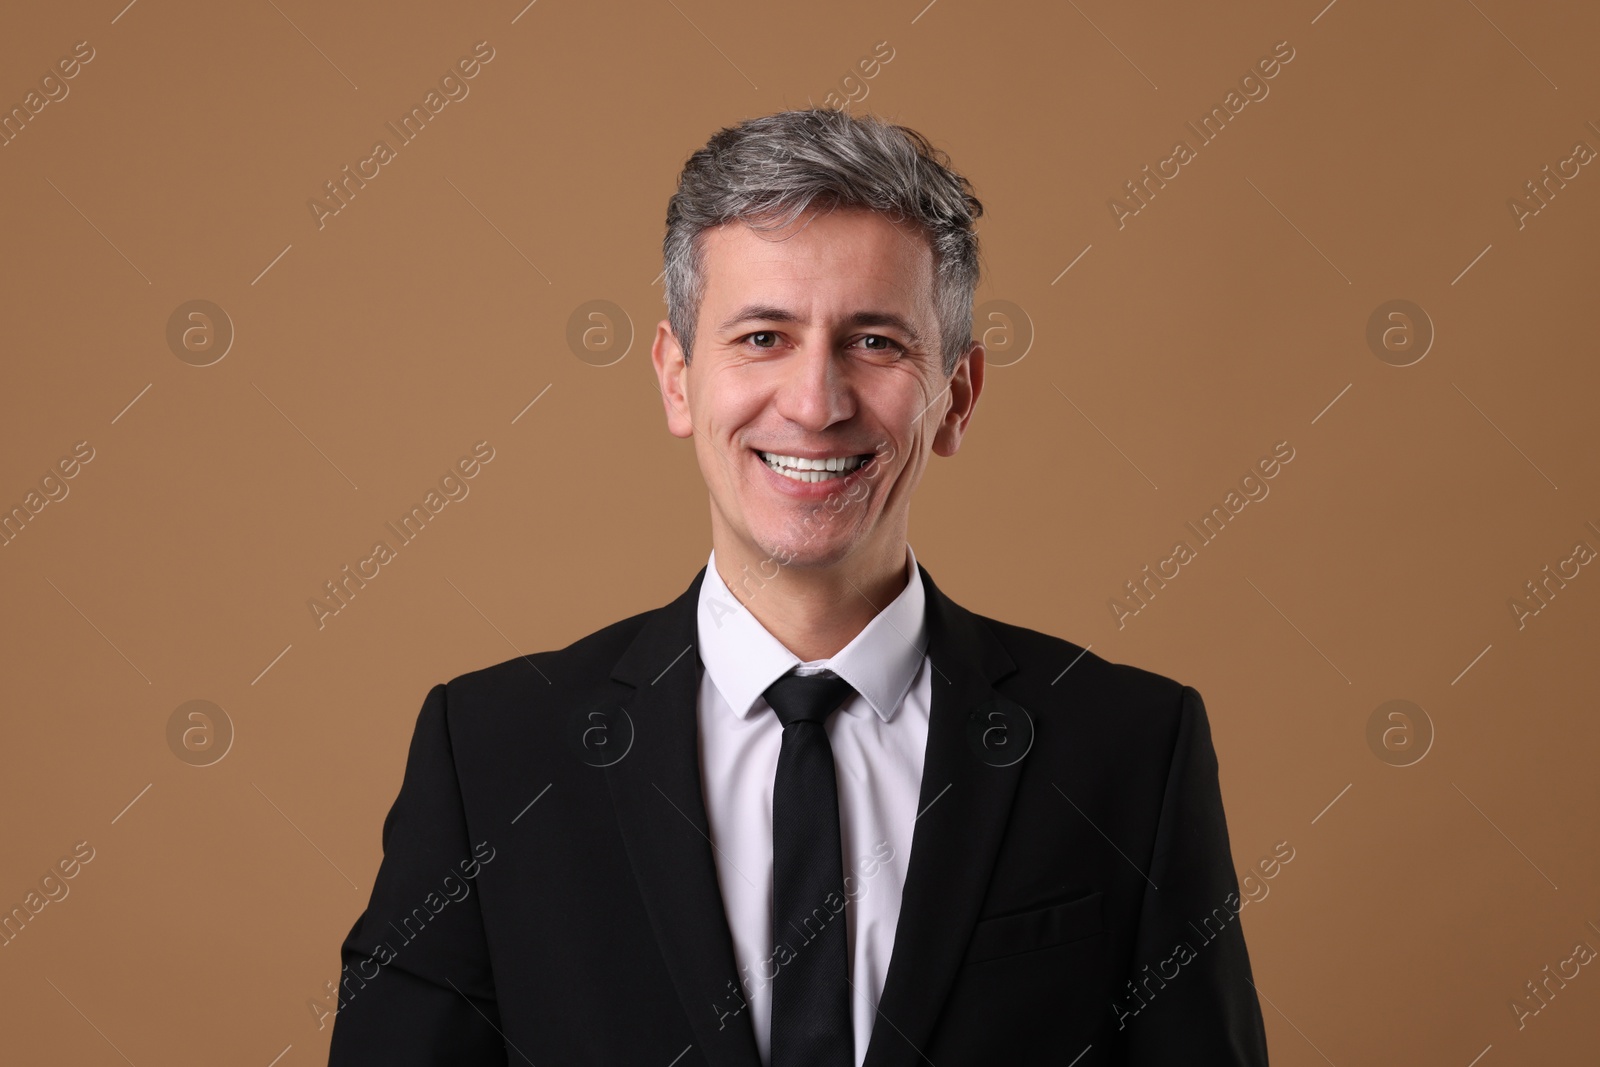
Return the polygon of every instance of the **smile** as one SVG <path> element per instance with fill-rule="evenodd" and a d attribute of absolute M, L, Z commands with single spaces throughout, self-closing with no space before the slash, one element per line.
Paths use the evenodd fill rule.
<path fill-rule="evenodd" d="M 815 459 L 781 455 L 757 450 L 757 455 L 774 471 L 794 481 L 809 483 L 830 481 L 844 478 L 861 467 L 872 458 L 872 454 L 854 455 Z"/>

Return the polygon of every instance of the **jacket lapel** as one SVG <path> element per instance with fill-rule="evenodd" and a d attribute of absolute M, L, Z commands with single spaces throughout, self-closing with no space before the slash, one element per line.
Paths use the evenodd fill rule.
<path fill-rule="evenodd" d="M 996 721 L 990 712 L 1001 709 L 1013 749 L 1025 751 L 1032 734 L 1024 713 L 993 690 L 993 682 L 1016 669 L 1012 659 L 981 620 L 944 596 L 919 564 L 926 595 L 928 650 L 933 669 L 930 723 L 915 829 L 893 951 L 863 1067 L 904 1067 L 919 1061 L 962 958 L 984 896 L 1024 761 L 975 740 Z M 696 707 L 701 673 L 695 615 L 704 566 L 682 595 L 650 615 L 610 675 L 635 689 L 626 706 L 634 741 L 626 756 L 605 769 L 620 830 L 663 957 L 706 1061 L 718 1067 L 760 1067 L 748 1010 L 738 993 L 738 973 L 717 876 L 701 784 Z"/>
<path fill-rule="evenodd" d="M 626 756 L 605 769 L 622 837 L 660 949 L 705 1060 L 716 1067 L 761 1067 L 747 1009 L 741 1010 L 737 969 L 716 871 L 702 794 L 698 746 L 697 698 L 701 672 L 695 615 L 704 566 L 686 591 L 670 604 L 652 613 L 611 673 L 612 678 L 635 687 L 626 709 L 634 737 Z"/>
<path fill-rule="evenodd" d="M 933 669 L 930 721 L 916 824 L 891 959 L 863 1067 L 902 1067 L 919 1063 L 964 954 L 990 878 L 1032 735 L 1032 724 L 1021 707 L 1002 698 L 992 683 L 1015 670 L 1015 664 L 986 624 L 946 597 L 922 568 L 927 604 L 928 653 Z"/>

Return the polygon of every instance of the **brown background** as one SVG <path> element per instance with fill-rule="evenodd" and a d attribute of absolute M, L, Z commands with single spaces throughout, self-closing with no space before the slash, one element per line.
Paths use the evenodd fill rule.
<path fill-rule="evenodd" d="M 9 109 L 82 39 L 96 55 L 0 154 L 5 261 L 0 502 L 10 509 L 80 440 L 95 456 L 0 554 L 6 622 L 1 906 L 15 907 L 80 840 L 95 856 L 0 954 L 6 1062 L 315 1065 L 327 1055 L 312 1003 L 338 971 L 337 945 L 366 901 L 416 713 L 429 685 L 524 651 L 554 648 L 681 592 L 710 548 L 704 489 L 689 444 L 666 434 L 647 341 L 664 308 L 658 277 L 665 204 L 683 159 L 720 125 L 837 95 L 930 135 L 976 183 L 987 274 L 977 302 L 1010 301 L 1027 319 L 992 320 L 997 363 L 958 459 L 933 462 L 913 514 L 912 545 L 946 591 L 973 610 L 1056 634 L 1198 687 L 1208 702 L 1239 871 L 1285 840 L 1296 853 L 1243 915 L 1276 1065 L 1594 1063 L 1600 978 L 1589 965 L 1519 1030 L 1510 1002 L 1582 942 L 1600 948 L 1593 699 L 1600 577 L 1587 566 L 1520 629 L 1508 601 L 1582 542 L 1600 549 L 1593 316 L 1600 167 L 1590 163 L 1521 228 L 1506 201 L 1583 142 L 1600 148 L 1596 9 L 1483 0 L 1413 4 L 1026 4 L 747 5 L 705 0 L 599 5 L 216 5 L 113 2 L 9 12 L 0 41 L 0 102 Z M 481 439 L 496 456 L 413 544 L 320 629 L 306 604 Z M 481 40 L 496 51 L 469 87 L 321 229 L 306 205 Z M 1282 440 L 1296 458 L 1145 607 L 1120 628 L 1108 604 Z M 1107 204 L 1283 40 L 1295 58 L 1120 230 Z M 1368 316 L 1392 298 L 1424 308 L 1437 337 L 1419 363 L 1394 367 L 1366 343 Z M 225 358 L 197 368 L 168 347 L 167 320 L 191 299 L 215 301 L 237 333 Z M 168 746 L 173 711 L 196 698 L 221 706 L 236 735 L 220 762 L 203 741 Z M 615 303 L 612 349 L 572 350 L 568 317 L 591 299 Z M 1394 698 L 1423 709 L 1388 744 L 1368 744 L 1368 719 Z M 895 53 L 869 80 L 843 81 L 881 40 Z"/>

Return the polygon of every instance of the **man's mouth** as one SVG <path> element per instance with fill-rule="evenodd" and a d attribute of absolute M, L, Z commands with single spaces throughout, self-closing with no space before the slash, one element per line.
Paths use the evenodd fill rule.
<path fill-rule="evenodd" d="M 873 453 L 816 459 L 809 459 L 766 452 L 756 450 L 759 457 L 776 472 L 793 480 L 810 483 L 843 479 L 873 458 Z"/>

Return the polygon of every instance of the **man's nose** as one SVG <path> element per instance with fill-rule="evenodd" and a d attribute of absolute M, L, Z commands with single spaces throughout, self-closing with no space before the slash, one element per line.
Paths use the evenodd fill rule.
<path fill-rule="evenodd" d="M 854 410 L 851 379 L 844 359 L 830 342 L 815 342 L 799 347 L 786 361 L 777 399 L 777 410 L 787 419 L 812 430 L 819 430 L 850 417 Z"/>

